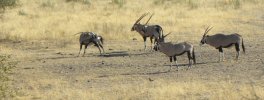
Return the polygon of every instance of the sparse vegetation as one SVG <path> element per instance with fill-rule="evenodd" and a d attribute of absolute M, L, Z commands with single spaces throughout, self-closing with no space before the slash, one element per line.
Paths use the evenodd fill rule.
<path fill-rule="evenodd" d="M 22 10 L 20 10 L 19 12 L 18 10 L 18 15 L 25 16 L 28 14 L 24 11 Z"/>
<path fill-rule="evenodd" d="M 48 8 L 53 8 L 55 5 L 53 1 L 54 0 L 46 0 L 42 2 L 41 7 Z"/>
<path fill-rule="evenodd" d="M 237 9 L 241 8 L 242 4 L 242 0 L 227 0 L 223 1 L 217 1 L 216 4 L 217 6 L 225 9 L 231 9 L 229 8 L 233 9 Z M 245 3 L 248 1 L 244 1 Z"/>
<path fill-rule="evenodd" d="M 189 26 L 201 27 L 208 21 L 209 21 L 220 27 L 215 28 L 223 29 L 223 25 L 233 23 L 229 21 L 220 21 L 215 20 L 215 17 L 220 17 L 220 20 L 227 20 L 220 16 L 231 17 L 240 14 L 243 9 L 253 9 L 261 7 L 264 1 L 254 0 L 256 1 L 238 0 L 199 0 L 160 0 L 162 1 L 153 0 L 137 2 L 122 0 L 113 0 L 103 3 L 96 3 L 100 1 L 80 0 L 45 0 L 33 3 L 26 3 L 22 0 L 21 1 L 21 10 L 17 11 L 18 15 L 25 17 L 18 17 L 12 14 L 7 17 L 3 17 L 5 21 L 0 26 L 2 26 L 1 33 L 2 34 L 10 39 L 29 40 L 36 39 L 50 39 L 65 38 L 58 34 L 64 32 L 66 37 L 80 31 L 88 31 L 92 30 L 104 36 L 109 40 L 114 39 L 124 39 L 119 37 L 140 38 L 137 34 L 130 34 L 127 36 L 128 31 L 131 27 L 131 22 L 134 22 L 139 15 L 146 12 L 153 12 L 155 15 L 150 23 L 160 23 L 169 31 L 176 31 L 180 32 L 185 30 L 184 27 L 191 27 Z M 92 6 L 83 5 L 84 2 L 94 2 Z M 114 4 L 124 8 L 109 6 Z M 198 33 L 198 30 L 192 31 L 192 33 Z M 130 14 L 134 12 L 140 12 L 136 14 Z M 175 24 L 179 28 L 173 28 Z M 68 2 L 81 2 L 79 3 L 70 3 Z M 160 6 L 155 6 L 155 2 Z M 199 18 L 202 20 L 197 20 L 194 18 Z M 74 37 L 70 39 L 74 42 Z M 246 34 L 251 32 L 242 32 Z M 234 7 L 237 11 L 233 11 Z M 246 21 L 250 19 L 242 19 Z M 107 28 L 111 25 L 111 29 Z M 49 10 L 43 8 L 48 8 Z M 115 34 L 115 36 L 111 35 Z M 14 28 L 19 27 L 21 28 Z"/>
<path fill-rule="evenodd" d="M 7 9 L 0 16 L 0 54 L 15 54 L 15 61 L 20 61 L 10 78 L 17 82 L 10 85 L 19 90 L 20 94 L 15 96 L 16 99 L 60 99 L 64 100 L 71 99 L 136 99 L 154 99 L 158 100 L 169 99 L 173 100 L 182 99 L 253 99 L 264 98 L 263 90 L 263 75 L 264 71 L 261 63 L 263 54 L 263 22 L 264 0 L 19 0 L 19 5 L 11 9 Z M 165 57 L 156 52 L 140 51 L 139 49 L 143 48 L 142 38 L 138 33 L 130 31 L 133 24 L 142 14 L 147 12 L 155 14 L 150 21 L 150 24 L 160 24 L 164 30 L 164 33 L 173 32 L 168 38 L 168 42 L 178 42 L 187 41 L 194 44 L 197 52 L 198 64 L 189 70 L 184 69 L 184 66 L 180 66 L 180 71 L 165 72 L 168 67 L 164 61 Z M 245 44 L 249 54 L 241 55 L 240 61 L 228 61 L 220 63 L 216 63 L 218 54 L 213 48 L 206 47 L 202 48 L 198 47 L 201 38 L 205 28 L 210 25 L 214 27 L 209 35 L 218 32 L 225 32 L 230 33 L 237 32 L 243 36 Z M 104 37 L 106 41 L 104 45 L 107 57 L 97 56 L 99 50 L 92 46 L 88 46 L 86 57 L 76 57 L 79 49 L 78 39 L 79 35 L 73 35 L 83 31 L 92 31 Z M 8 81 L 2 82 L 3 80 L 7 80 L 12 67 L 8 63 L 13 61 L 7 56 L 0 56 L 0 62 L 3 57 L 3 65 L 10 68 L 2 67 L 1 78 L 0 96 L 6 97 L 13 93 L 9 92 Z M 226 55 L 227 59 L 232 59 L 233 48 Z M 142 19 L 141 23 L 145 23 L 149 15 Z M 180 62 L 185 63 L 186 59 L 179 58 Z M 10 69 L 10 71 L 5 71 L 5 69 Z M 253 80 L 251 85 L 249 80 Z"/>
<path fill-rule="evenodd" d="M 196 0 L 188 0 L 188 7 L 189 5 L 190 9 L 194 9 L 198 8 L 198 1 Z"/>
<path fill-rule="evenodd" d="M 8 74 L 11 72 L 14 67 L 16 67 L 16 63 L 15 63 L 11 61 L 10 60 L 10 56 L 0 55 L 0 98 L 3 98 L 12 96 L 13 94 L 12 90 L 9 87 L 9 83 L 8 85 L 9 78 Z"/>
<path fill-rule="evenodd" d="M 152 2 L 156 5 L 159 5 L 164 4 L 166 0 L 155 0 Z"/>
<path fill-rule="evenodd" d="M 66 0 L 66 2 L 80 2 L 81 3 L 90 5 L 91 4 L 90 0 Z"/>
<path fill-rule="evenodd" d="M 17 0 L 0 0 L 0 8 L 4 10 L 5 10 L 6 7 L 13 7 L 17 4 Z"/>
<path fill-rule="evenodd" d="M 119 7 L 123 7 L 125 5 L 126 1 L 127 0 L 112 0 L 112 4 L 115 4 L 119 6 Z"/>

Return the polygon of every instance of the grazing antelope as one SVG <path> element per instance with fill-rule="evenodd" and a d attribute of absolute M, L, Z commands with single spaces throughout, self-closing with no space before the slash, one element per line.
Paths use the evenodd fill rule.
<path fill-rule="evenodd" d="M 240 40 L 242 43 L 242 48 L 244 53 L 245 53 L 245 49 L 242 36 L 236 33 L 231 34 L 227 35 L 225 35 L 221 33 L 220 33 L 213 35 L 210 36 L 206 34 L 212 29 L 212 26 L 209 30 L 209 27 L 207 27 L 200 42 L 200 45 L 206 44 L 210 44 L 209 45 L 214 47 L 219 50 L 219 62 L 221 61 L 224 61 L 224 55 L 223 48 L 228 48 L 234 45 L 235 45 L 236 51 L 237 52 L 236 56 L 236 60 L 238 60 L 240 50 L 239 46 L 240 44 Z M 222 60 L 221 59 L 221 54 L 222 56 Z"/>
<path fill-rule="evenodd" d="M 143 37 L 144 43 L 144 50 L 146 50 L 146 41 L 147 37 L 150 37 L 151 44 L 151 48 L 152 48 L 153 38 L 155 39 L 154 42 L 154 44 L 157 40 L 158 39 L 160 38 L 163 33 L 163 30 L 161 26 L 157 25 L 147 25 L 151 18 L 152 18 L 153 15 L 153 13 L 145 24 L 140 24 L 139 21 L 147 15 L 149 14 L 147 13 L 146 13 L 142 15 L 134 24 L 131 30 L 132 31 L 136 31 Z"/>
<path fill-rule="evenodd" d="M 103 38 L 102 36 L 98 36 L 98 35 L 92 32 L 80 32 L 76 34 L 81 34 L 79 40 L 80 44 L 80 48 L 78 56 L 79 56 L 83 45 L 85 46 L 83 56 L 85 55 L 85 52 L 89 44 L 92 43 L 99 49 L 100 53 L 100 55 L 102 55 L 101 50 L 102 49 L 104 53 L 104 49 L 102 45 L 103 43 Z"/>
<path fill-rule="evenodd" d="M 192 60 L 195 65 L 196 63 L 195 54 L 193 45 L 190 44 L 186 42 L 182 42 L 180 43 L 174 44 L 170 42 L 164 42 L 164 38 L 168 35 L 170 34 L 170 33 L 166 35 L 161 37 L 161 39 L 159 39 L 154 47 L 154 50 L 157 51 L 158 51 L 158 50 L 166 55 L 170 58 L 170 68 L 169 72 L 171 70 L 172 64 L 172 59 L 174 59 L 174 61 L 177 67 L 177 72 L 178 70 L 178 65 L 176 56 L 179 56 L 185 53 L 187 53 L 188 58 L 189 62 L 188 68 L 190 68 L 192 64 Z"/>

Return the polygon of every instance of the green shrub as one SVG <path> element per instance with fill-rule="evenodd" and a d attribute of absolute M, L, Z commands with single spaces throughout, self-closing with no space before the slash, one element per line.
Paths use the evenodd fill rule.
<path fill-rule="evenodd" d="M 54 8 L 55 4 L 55 3 L 50 0 L 46 0 L 48 1 L 43 1 L 41 5 L 42 7 L 47 8 Z"/>
<path fill-rule="evenodd" d="M 234 7 L 234 9 L 239 9 L 241 7 L 241 3 L 240 0 L 232 0 L 232 4 Z"/>
<path fill-rule="evenodd" d="M 3 55 L 5 56 L 1 55 L 0 56 L 0 98 L 4 98 L 12 96 L 12 92 L 10 88 L 9 90 L 8 84 L 9 78 L 8 79 L 8 74 L 11 72 L 14 67 L 16 67 L 16 62 L 10 61 L 10 54 L 9 56 Z"/>
<path fill-rule="evenodd" d="M 26 11 L 21 10 L 19 12 L 18 10 L 18 15 L 23 16 L 29 15 L 25 12 Z"/>
<path fill-rule="evenodd" d="M 92 3 L 88 0 L 66 0 L 66 2 L 80 2 L 81 3 L 90 5 Z"/>
<path fill-rule="evenodd" d="M 198 6 L 198 1 L 196 0 L 188 0 L 187 2 L 189 3 L 187 3 L 190 9 L 193 9 L 198 8 L 199 4 Z"/>
<path fill-rule="evenodd" d="M 217 1 L 215 5 L 216 5 L 217 8 L 227 9 L 230 8 L 237 9 L 241 8 L 242 4 L 242 0 L 228 0 L 226 1 Z M 254 2 L 253 0 L 252 2 Z"/>
<path fill-rule="evenodd" d="M 165 0 L 155 0 L 152 2 L 156 5 L 164 4 L 165 2 Z"/>
<path fill-rule="evenodd" d="M 112 0 L 112 4 L 118 5 L 119 7 L 123 7 L 126 2 L 125 0 Z"/>
<path fill-rule="evenodd" d="M 158 5 L 171 4 L 178 4 L 187 5 L 188 8 L 193 9 L 194 9 L 199 7 L 199 0 L 154 0 L 153 3 L 154 5 Z"/>
<path fill-rule="evenodd" d="M 0 5 L 1 9 L 5 10 L 6 7 L 14 7 L 17 3 L 18 0 L 0 0 Z"/>

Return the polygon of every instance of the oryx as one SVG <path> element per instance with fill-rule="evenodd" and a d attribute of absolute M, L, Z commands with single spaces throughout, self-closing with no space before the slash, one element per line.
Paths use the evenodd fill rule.
<path fill-rule="evenodd" d="M 189 64 L 188 68 L 190 68 L 192 64 L 192 60 L 195 65 L 196 63 L 195 54 L 193 45 L 189 43 L 185 42 L 177 43 L 177 44 L 169 42 L 164 42 L 164 38 L 169 34 L 166 35 L 161 37 L 161 40 L 160 38 L 154 47 L 154 50 L 158 50 L 166 55 L 170 58 L 170 68 L 169 72 L 171 69 L 172 63 L 172 59 L 174 59 L 174 61 L 177 67 L 177 71 L 178 69 L 178 65 L 177 61 L 176 56 L 179 56 L 185 53 L 187 53 L 188 58 L 189 60 Z"/>
<path fill-rule="evenodd" d="M 159 39 L 163 33 L 163 30 L 161 26 L 159 25 L 147 25 L 151 18 L 152 18 L 153 14 L 150 17 L 146 23 L 144 24 L 139 23 L 139 21 L 147 15 L 149 14 L 147 13 L 144 14 L 136 21 L 132 27 L 131 31 L 136 31 L 143 37 L 144 43 L 144 50 L 146 50 L 146 41 L 147 37 L 150 37 L 151 44 L 151 48 L 152 48 L 153 38 L 155 39 L 154 44 L 157 40 L 158 39 Z"/>
<path fill-rule="evenodd" d="M 80 47 L 80 48 L 78 56 L 80 55 L 80 51 L 81 51 L 83 45 L 85 46 L 83 56 L 85 55 L 85 52 L 89 44 L 92 43 L 99 49 L 101 55 L 102 55 L 101 50 L 102 49 L 104 53 L 104 49 L 102 45 L 103 43 L 103 38 L 102 36 L 98 36 L 96 33 L 92 32 L 80 32 L 76 34 L 81 34 L 79 39 Z"/>
<path fill-rule="evenodd" d="M 232 46 L 235 45 L 236 51 L 237 52 L 236 56 L 236 60 L 238 60 L 240 49 L 239 45 L 240 45 L 241 41 L 242 43 L 242 47 L 244 54 L 245 52 L 245 47 L 244 45 L 242 36 L 236 33 L 231 34 L 227 35 L 221 33 L 213 34 L 215 35 L 210 35 L 210 36 L 206 34 L 214 27 L 208 28 L 210 27 L 207 27 L 200 42 L 200 45 L 207 44 L 208 44 L 219 50 L 219 61 L 221 61 L 225 60 L 224 59 L 224 55 L 223 48 L 227 48 Z M 222 60 L 221 59 L 221 54 L 222 56 Z"/>

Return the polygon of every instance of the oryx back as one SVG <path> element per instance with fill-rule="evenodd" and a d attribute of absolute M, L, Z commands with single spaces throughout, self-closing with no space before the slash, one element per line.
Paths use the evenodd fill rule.
<path fill-rule="evenodd" d="M 150 26 L 145 26 L 144 32 L 144 36 L 149 37 L 155 36 L 153 37 L 158 38 L 161 36 L 162 32 L 162 28 L 158 25 L 148 25 Z"/>
<path fill-rule="evenodd" d="M 223 34 L 214 34 L 216 35 L 208 36 L 206 39 L 206 43 L 216 48 L 223 47 L 225 47 L 223 48 L 229 47 L 236 43 L 240 43 L 240 35 L 236 34 L 225 35 Z"/>
<path fill-rule="evenodd" d="M 160 43 L 159 48 L 161 52 L 168 56 L 174 56 L 184 51 L 183 49 L 185 48 L 184 45 L 174 44 L 170 43 L 172 42 L 168 42 L 166 43 Z"/>
<path fill-rule="evenodd" d="M 103 45 L 102 47 L 103 42 L 103 38 L 102 36 L 98 36 L 98 35 L 92 32 L 80 32 L 81 34 L 79 39 L 80 45 L 80 50 L 78 56 L 79 56 L 81 50 L 83 45 L 85 46 L 83 56 L 84 56 L 86 48 L 92 43 L 99 49 L 101 55 L 101 49 L 102 49 L 104 53 Z"/>
<path fill-rule="evenodd" d="M 159 47 L 161 52 L 162 52 L 168 56 L 178 56 L 186 52 L 187 51 L 192 51 L 193 46 L 192 45 L 187 43 L 188 42 L 184 42 L 176 44 L 172 44 L 171 42 L 166 42 L 168 43 L 160 43 Z"/>
<path fill-rule="evenodd" d="M 90 42 L 90 41 L 96 37 L 94 33 L 90 32 L 82 32 L 79 39 L 80 44 L 86 44 Z"/>

